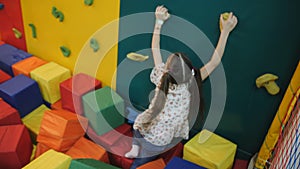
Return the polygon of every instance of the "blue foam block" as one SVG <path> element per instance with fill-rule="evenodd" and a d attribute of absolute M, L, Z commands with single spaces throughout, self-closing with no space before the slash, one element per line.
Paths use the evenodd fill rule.
<path fill-rule="evenodd" d="M 43 102 L 42 96 L 39 88 L 37 82 L 28 77 L 24 75 L 19 75 L 1 84 L 0 85 L 0 97 L 8 103 L 19 111 L 21 117 L 23 117 L 41 105 Z"/>
<path fill-rule="evenodd" d="M 18 49 L 8 44 L 2 44 L 4 45 L 0 45 L 0 69 L 1 69 L 8 74 L 12 76 L 14 76 L 12 69 L 12 65 L 22 60 L 32 56 L 32 55 L 24 51 Z"/>
<path fill-rule="evenodd" d="M 130 107 L 126 107 L 127 113 L 128 113 L 126 118 L 128 119 L 128 123 L 131 124 L 133 124 L 136 118 L 140 113 L 132 108 Z"/>
<path fill-rule="evenodd" d="M 166 169 L 207 169 L 205 168 L 190 162 L 178 157 L 174 157 L 167 165 L 165 168 Z"/>

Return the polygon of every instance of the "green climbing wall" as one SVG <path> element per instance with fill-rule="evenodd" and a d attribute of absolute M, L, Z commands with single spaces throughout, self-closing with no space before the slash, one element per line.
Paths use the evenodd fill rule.
<path fill-rule="evenodd" d="M 154 23 L 154 15 L 144 12 L 153 12 L 156 6 L 163 4 L 168 8 L 171 14 L 178 17 L 172 16 L 163 28 L 163 33 L 171 32 L 171 37 L 163 36 L 161 40 L 161 48 L 170 52 L 181 51 L 187 53 L 193 61 L 195 67 L 199 67 L 206 63 L 214 50 L 202 35 L 197 35 L 193 37 L 183 23 L 179 23 L 179 17 L 191 23 L 201 30 L 211 43 L 215 47 L 219 36 L 218 24 L 219 14 L 228 11 L 232 11 L 237 15 L 239 22 L 236 28 L 230 35 L 222 63 L 224 67 L 220 66 L 204 84 L 205 109 L 207 114 L 211 107 L 212 93 L 211 86 L 217 86 L 217 92 L 222 98 L 225 92 L 226 100 L 222 118 L 214 132 L 238 144 L 238 157 L 248 159 L 258 151 L 266 133 L 279 105 L 293 73 L 299 60 L 300 52 L 300 24 L 299 19 L 300 11 L 296 8 L 300 6 L 300 1 L 259 0 L 249 1 L 244 0 L 234 1 L 217 1 L 191 0 L 179 1 L 169 0 L 159 1 L 121 0 L 118 59 L 117 90 L 128 102 L 139 108 L 145 108 L 149 103 L 149 96 L 154 87 L 149 80 L 150 69 L 153 65 L 150 47 L 151 43 L 151 34 Z M 277 83 L 281 89 L 280 94 L 271 97 L 264 89 L 257 89 L 255 85 L 255 79 L 265 73 L 272 73 L 279 76 Z M 150 56 L 150 59 L 144 62 L 136 62 L 126 59 L 126 53 L 135 52 Z M 197 121 L 191 133 L 191 137 L 203 127 L 202 122 Z M 227 81 L 215 80 L 211 82 L 212 78 L 218 78 L 218 72 L 224 73 Z M 222 86 L 226 86 L 225 91 L 218 91 Z M 164 58 L 168 57 L 168 52 L 163 52 Z M 188 43 L 184 40 L 184 36 L 189 38 Z M 141 12 L 145 14 L 136 14 Z"/>

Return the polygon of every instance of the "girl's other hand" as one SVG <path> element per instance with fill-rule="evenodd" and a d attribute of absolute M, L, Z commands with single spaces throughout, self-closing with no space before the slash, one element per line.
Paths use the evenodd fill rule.
<path fill-rule="evenodd" d="M 229 33 L 230 32 L 234 29 L 238 22 L 237 17 L 234 15 L 233 14 L 231 11 L 228 17 L 229 18 L 225 20 L 222 15 L 221 13 L 220 17 L 220 21 L 222 25 L 222 27 L 221 31 L 225 31 Z"/>
<path fill-rule="evenodd" d="M 158 6 L 156 9 L 155 13 L 156 19 L 163 20 L 161 21 L 166 21 L 170 16 L 169 12 L 168 14 L 168 9 L 163 6 Z"/>

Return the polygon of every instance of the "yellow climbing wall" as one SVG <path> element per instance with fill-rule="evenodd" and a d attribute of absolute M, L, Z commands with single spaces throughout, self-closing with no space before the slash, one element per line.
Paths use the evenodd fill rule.
<path fill-rule="evenodd" d="M 116 70 L 117 62 L 117 57 L 118 25 L 116 21 L 109 25 L 109 30 L 104 26 L 119 18 L 120 0 L 103 0 L 99 1 L 94 0 L 91 6 L 85 5 L 84 0 L 21 0 L 21 2 L 26 40 L 28 52 L 41 58 L 47 61 L 53 61 L 69 69 L 74 73 L 81 72 L 89 74 L 100 80 L 106 86 L 110 86 L 115 89 L 116 84 L 114 74 Z M 64 20 L 60 23 L 59 18 L 55 18 L 52 14 L 52 9 L 53 7 L 62 12 L 64 16 Z M 91 36 L 97 40 L 100 47 L 96 53 L 90 46 L 89 44 Z M 71 53 L 69 57 L 65 57 L 60 50 L 60 46 L 64 46 L 70 49 Z M 33 38 L 32 33 L 32 29 L 28 24 L 35 24 L 37 38 Z"/>

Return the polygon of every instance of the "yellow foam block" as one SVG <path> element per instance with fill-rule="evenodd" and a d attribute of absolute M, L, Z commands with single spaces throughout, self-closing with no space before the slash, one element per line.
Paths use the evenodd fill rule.
<path fill-rule="evenodd" d="M 31 158 L 30 156 L 30 161 L 33 161 L 35 156 L 36 150 L 36 145 L 33 144 L 33 148 Z"/>
<path fill-rule="evenodd" d="M 31 78 L 37 81 L 41 90 L 43 98 L 48 102 L 52 104 L 59 100 L 61 97 L 59 88 L 59 84 L 65 80 L 71 77 L 71 73 L 69 69 L 63 67 L 58 64 L 53 62 L 49 62 L 49 63 L 43 65 L 37 68 L 30 72 Z"/>
<path fill-rule="evenodd" d="M 70 165 L 72 158 L 67 155 L 64 154 L 51 149 L 44 153 L 40 156 L 34 160 L 24 167 L 21 169 L 39 169 L 37 168 L 46 169 L 68 169 Z"/>
<path fill-rule="evenodd" d="M 207 130 L 203 130 L 195 136 L 189 141 L 184 145 L 183 159 L 194 163 L 207 168 L 212 169 L 227 169 L 232 168 L 237 147 L 237 145 L 211 132 Z"/>
<path fill-rule="evenodd" d="M 45 111 L 50 109 L 44 105 L 41 105 L 33 111 L 24 117 L 23 116 L 22 120 L 24 124 L 30 131 L 36 135 L 38 135 L 40 128 L 41 122 Z"/>

